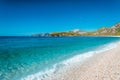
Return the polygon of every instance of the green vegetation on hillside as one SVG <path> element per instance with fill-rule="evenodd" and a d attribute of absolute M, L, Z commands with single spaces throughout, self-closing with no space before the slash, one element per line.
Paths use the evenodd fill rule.
<path fill-rule="evenodd" d="M 68 32 L 53 32 L 49 34 L 48 33 L 46 34 L 35 34 L 35 36 L 51 36 L 55 37 L 68 36 L 120 36 L 120 23 L 117 24 L 109 28 L 105 27 L 103 27 L 97 30 L 92 32 L 88 32 L 82 31 L 78 29 L 73 30 Z"/>

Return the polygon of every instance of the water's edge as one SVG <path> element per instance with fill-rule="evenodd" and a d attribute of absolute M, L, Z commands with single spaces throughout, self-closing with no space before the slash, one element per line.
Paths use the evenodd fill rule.
<path fill-rule="evenodd" d="M 33 79 L 38 80 L 47 80 L 49 78 L 51 80 L 50 78 L 51 78 L 55 75 L 59 74 L 60 71 L 61 73 L 63 69 L 67 69 L 68 67 L 73 65 L 79 63 L 79 64 L 89 59 L 90 58 L 91 58 L 95 55 L 100 54 L 98 53 L 103 53 L 104 52 L 112 49 L 117 47 L 117 43 L 120 42 L 120 41 L 116 41 L 100 46 L 93 50 L 88 52 L 85 52 L 85 53 L 74 56 L 73 57 L 68 59 L 56 64 L 55 63 L 51 69 L 47 69 L 43 71 L 41 71 L 37 73 L 29 75 L 23 78 L 20 79 L 23 80 L 35 80 Z"/>

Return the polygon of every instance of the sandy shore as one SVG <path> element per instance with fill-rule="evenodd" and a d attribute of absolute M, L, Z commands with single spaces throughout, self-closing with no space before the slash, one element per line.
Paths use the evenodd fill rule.
<path fill-rule="evenodd" d="M 77 64 L 70 68 L 62 72 L 60 73 L 62 74 L 57 75 L 53 75 L 55 76 L 51 79 L 48 80 L 120 80 L 120 42 L 118 42 L 117 45 L 117 47 L 115 48 L 102 53 L 98 54 L 95 56 L 86 61 L 81 65 L 82 64 Z"/>

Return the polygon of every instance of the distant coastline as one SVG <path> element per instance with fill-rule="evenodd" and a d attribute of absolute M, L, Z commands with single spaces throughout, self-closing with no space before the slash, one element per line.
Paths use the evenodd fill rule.
<path fill-rule="evenodd" d="M 76 29 L 69 31 L 63 32 L 59 32 L 45 33 L 33 34 L 30 36 L 37 37 L 57 37 L 70 36 L 120 36 L 120 23 L 118 23 L 109 28 L 105 27 L 103 27 L 95 31 L 90 32 L 84 31 L 77 29 Z"/>

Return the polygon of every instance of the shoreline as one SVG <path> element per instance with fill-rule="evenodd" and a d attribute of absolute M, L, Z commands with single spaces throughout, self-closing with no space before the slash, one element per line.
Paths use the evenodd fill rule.
<path fill-rule="evenodd" d="M 43 80 L 85 80 L 78 77 L 78 79 L 75 78 L 77 77 L 73 77 L 77 75 L 75 73 L 74 75 L 74 70 L 75 72 L 80 71 L 80 72 L 77 73 L 82 73 L 81 76 L 83 73 L 81 71 L 81 67 L 82 69 L 83 67 L 89 65 L 87 64 L 91 64 L 92 67 L 92 64 L 90 63 L 93 63 L 95 58 L 101 56 L 107 52 L 113 49 L 117 49 L 115 48 L 118 47 L 118 43 L 120 43 L 120 41 L 115 41 L 104 45 L 102 45 L 97 48 L 96 49 L 89 52 L 89 51 L 85 53 L 78 55 L 74 56 L 71 58 L 63 61 L 52 66 L 54 67 L 48 70 L 44 71 L 29 75 L 28 76 L 21 79 L 22 80 L 29 80 L 38 79 L 36 78 Z M 73 76 L 72 78 L 70 77 L 69 79 L 69 76 Z"/>
<path fill-rule="evenodd" d="M 85 61 L 81 64 L 76 64 L 71 67 L 70 67 L 67 69 L 60 72 L 58 72 L 60 73 L 55 75 L 51 78 L 47 79 L 44 80 L 120 80 L 120 56 L 119 52 L 120 52 L 119 48 L 120 46 L 120 42 L 118 41 L 119 42 L 114 42 L 118 45 L 115 48 L 108 50 L 104 52 L 102 52 L 99 54 L 97 54 L 94 56 Z"/>

